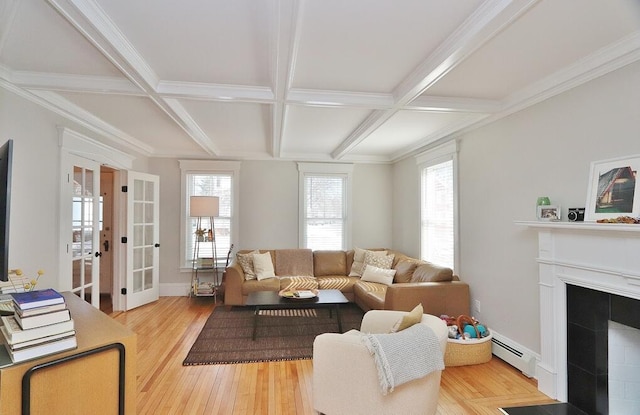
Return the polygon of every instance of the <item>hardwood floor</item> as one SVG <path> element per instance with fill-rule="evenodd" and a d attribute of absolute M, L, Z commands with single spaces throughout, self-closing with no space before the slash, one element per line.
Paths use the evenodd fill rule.
<path fill-rule="evenodd" d="M 159 301 L 128 312 L 111 314 L 113 318 L 138 333 L 137 346 L 137 414 L 226 414 L 246 415 L 261 414 L 315 414 L 312 405 L 312 360 L 231 365 L 182 366 L 182 362 L 214 307 L 212 298 L 162 297 Z M 487 364 L 447 368 L 443 373 L 437 415 L 482 414 L 499 414 L 498 407 L 551 403 L 555 401 L 537 391 L 536 382 L 527 378 L 507 364 L 495 357 Z"/>

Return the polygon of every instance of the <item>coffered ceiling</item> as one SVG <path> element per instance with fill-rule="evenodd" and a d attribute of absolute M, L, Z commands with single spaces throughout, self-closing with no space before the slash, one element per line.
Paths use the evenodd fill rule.
<path fill-rule="evenodd" d="M 640 0 L 291 0 L 1 0 L 0 5 L 0 86 L 35 102 L 87 128 L 97 140 L 129 152 L 151 157 L 332 161 L 392 162 L 522 109 L 640 59 Z"/>

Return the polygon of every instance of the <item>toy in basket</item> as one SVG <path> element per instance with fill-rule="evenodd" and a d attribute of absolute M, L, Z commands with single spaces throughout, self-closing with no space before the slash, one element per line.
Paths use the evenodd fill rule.
<path fill-rule="evenodd" d="M 479 364 L 488 362 L 492 358 L 491 349 L 491 335 L 488 329 L 474 318 L 464 315 L 459 316 L 456 318 L 444 315 L 440 317 L 447 323 L 449 330 L 449 335 L 445 357 L 445 366 L 457 366 Z"/>

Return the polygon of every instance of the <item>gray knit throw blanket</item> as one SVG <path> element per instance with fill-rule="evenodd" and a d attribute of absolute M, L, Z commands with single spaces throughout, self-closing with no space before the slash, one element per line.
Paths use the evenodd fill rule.
<path fill-rule="evenodd" d="M 438 339 L 432 329 L 426 325 L 419 323 L 397 333 L 381 334 L 363 334 L 362 339 L 369 351 L 375 358 L 379 381 L 383 396 L 393 391 L 395 387 L 412 380 L 421 378 L 434 371 L 443 370 L 445 366 L 442 352 Z"/>

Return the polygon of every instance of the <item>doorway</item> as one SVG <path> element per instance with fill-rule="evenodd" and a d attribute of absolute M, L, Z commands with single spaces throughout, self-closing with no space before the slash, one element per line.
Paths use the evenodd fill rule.
<path fill-rule="evenodd" d="M 100 171 L 100 200 L 99 221 L 100 237 L 99 244 L 101 252 L 100 264 L 100 310 L 107 314 L 113 313 L 114 287 L 114 260 L 113 249 L 114 245 L 113 241 L 114 229 L 114 206 L 115 170 L 106 166 L 101 166 Z"/>

